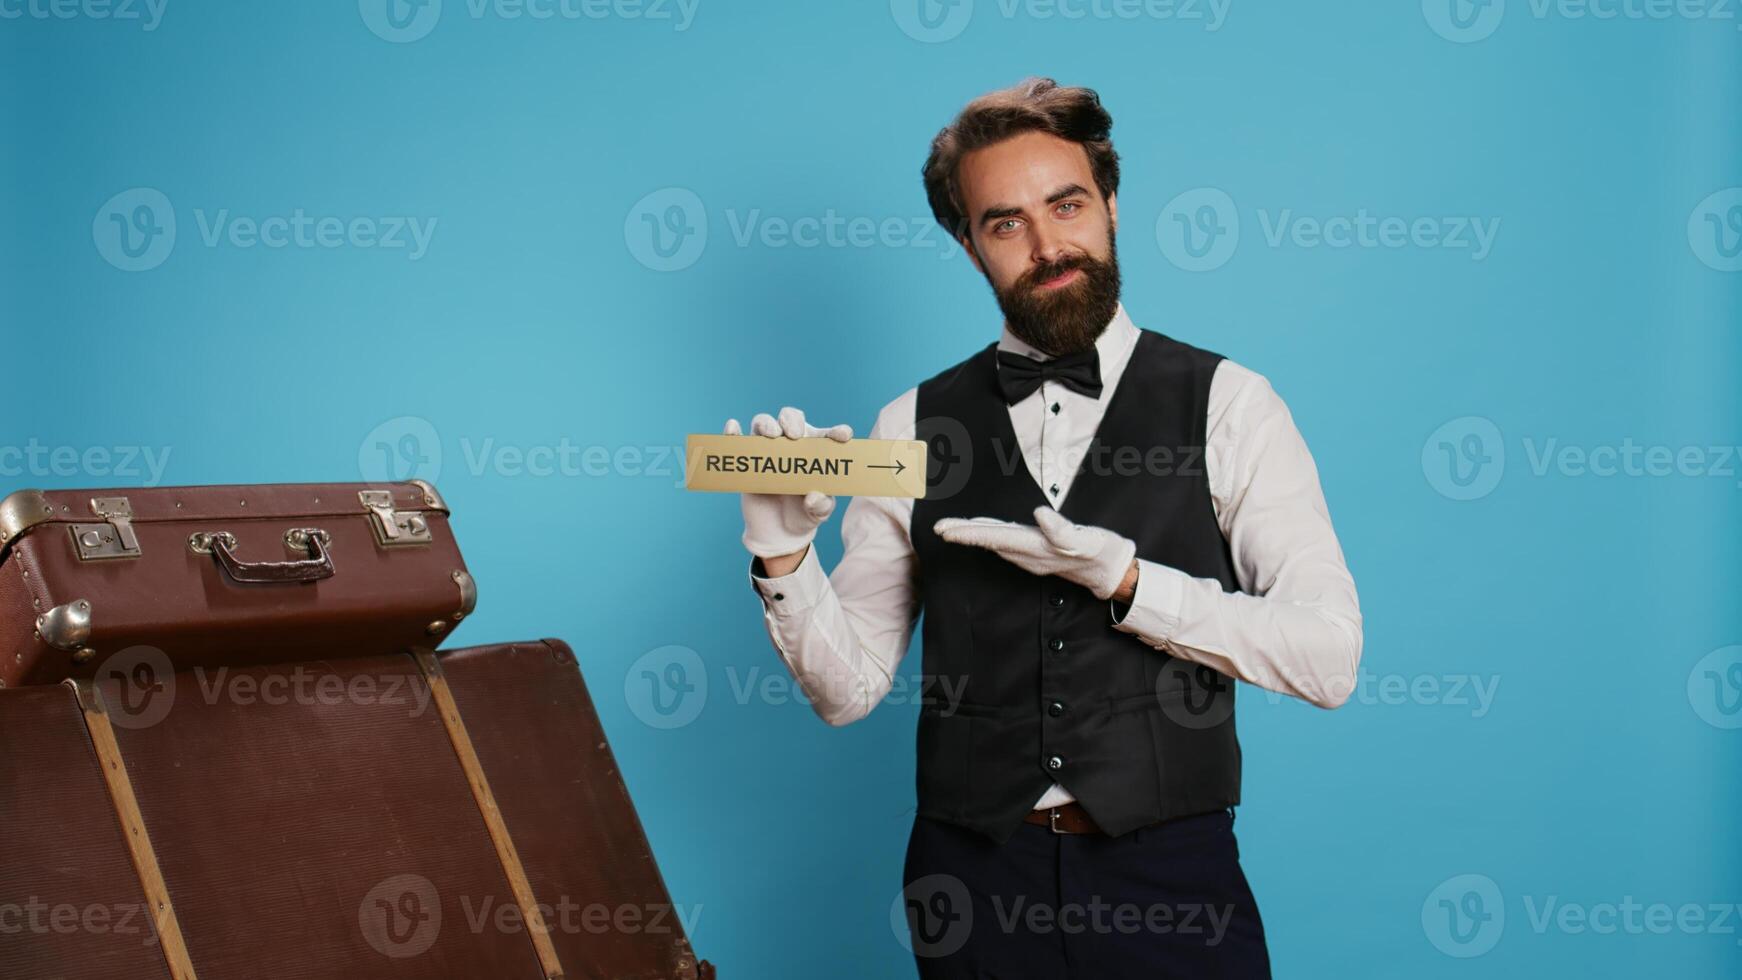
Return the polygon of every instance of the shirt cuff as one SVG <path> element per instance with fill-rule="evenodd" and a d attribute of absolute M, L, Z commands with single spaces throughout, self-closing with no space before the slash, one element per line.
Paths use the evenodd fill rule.
<path fill-rule="evenodd" d="M 813 543 L 807 550 L 799 565 L 789 574 L 777 577 L 765 577 L 755 574 L 760 561 L 753 557 L 748 568 L 752 588 L 762 597 L 767 610 L 777 616 L 792 615 L 815 606 L 828 584 L 828 578 L 823 572 Z"/>
<path fill-rule="evenodd" d="M 1138 579 L 1131 604 L 1121 613 L 1119 603 L 1110 603 L 1113 627 L 1118 630 L 1136 635 L 1154 647 L 1160 648 L 1173 637 L 1180 627 L 1185 580 L 1189 577 L 1172 567 L 1138 559 Z"/>

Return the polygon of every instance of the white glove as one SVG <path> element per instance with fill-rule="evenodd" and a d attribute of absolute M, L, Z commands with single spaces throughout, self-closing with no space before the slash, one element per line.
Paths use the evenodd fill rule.
<path fill-rule="evenodd" d="M 835 497 L 816 491 L 803 494 L 742 493 L 741 500 L 745 529 L 741 540 L 751 554 L 764 559 L 798 553 L 811 544 L 817 529 L 835 509 Z M 808 424 L 801 409 L 784 407 L 776 418 L 764 413 L 755 415 L 750 426 L 753 434 L 773 438 L 825 437 L 841 442 L 852 440 L 852 428 L 844 423 L 823 430 Z M 726 435 L 741 435 L 742 431 L 737 419 L 728 419 L 724 431 Z"/>
<path fill-rule="evenodd" d="M 1089 589 L 1098 599 L 1109 599 L 1126 577 L 1135 556 L 1135 542 L 1112 531 L 1071 522 L 1048 505 L 1035 508 L 1036 527 L 992 518 L 943 518 L 934 523 L 934 531 L 947 542 L 985 548 L 1035 575 L 1047 576 L 1056 575 Z"/>

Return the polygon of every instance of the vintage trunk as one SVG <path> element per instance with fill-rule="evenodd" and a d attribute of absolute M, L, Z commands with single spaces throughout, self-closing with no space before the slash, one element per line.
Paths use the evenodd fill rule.
<path fill-rule="evenodd" d="M 680 906 L 673 906 L 567 644 L 547 641 L 153 676 L 150 672 L 0 691 L 0 814 L 10 831 L 0 839 L 0 891 L 23 927 L 0 930 L 0 961 L 9 977 L 146 977 L 269 980 L 358 977 L 646 980 L 708 980 L 714 971 L 691 951 Z"/>

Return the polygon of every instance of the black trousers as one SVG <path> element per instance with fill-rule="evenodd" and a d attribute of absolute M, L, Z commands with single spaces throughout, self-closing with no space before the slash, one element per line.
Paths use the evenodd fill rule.
<path fill-rule="evenodd" d="M 1240 865 L 1231 809 L 1156 824 L 1121 836 L 1055 834 L 1044 826 L 1025 824 L 1003 846 L 976 832 L 928 818 L 916 817 L 905 856 L 903 900 L 911 942 L 921 980 L 1066 980 L 1270 978 L 1269 958 L 1259 911 Z"/>

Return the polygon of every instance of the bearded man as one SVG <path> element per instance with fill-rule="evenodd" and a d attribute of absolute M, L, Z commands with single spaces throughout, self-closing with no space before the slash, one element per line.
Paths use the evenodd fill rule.
<path fill-rule="evenodd" d="M 843 558 L 825 575 L 810 543 L 836 504 L 829 495 L 742 494 L 750 574 L 773 645 L 827 723 L 842 726 L 865 716 L 888 692 L 922 609 L 922 703 L 917 730 L 917 806 L 902 877 L 913 951 L 921 978 L 1269 977 L 1263 922 L 1240 864 L 1233 826 L 1242 780 L 1234 707 L 1236 680 L 1334 709 L 1353 689 L 1363 640 L 1357 594 L 1328 513 L 1314 462 L 1286 407 L 1264 377 L 1219 355 L 1136 325 L 1121 303 L 1117 251 L 1119 163 L 1110 138 L 1111 118 L 1094 91 L 1033 79 L 974 99 L 934 140 L 922 174 L 932 210 L 989 282 L 1004 317 L 999 339 L 905 392 L 881 409 L 869 436 L 928 443 L 927 495 L 920 499 L 853 497 L 842 518 Z M 769 438 L 852 437 L 850 426 L 817 427 L 792 406 L 753 418 L 751 432 Z"/>

